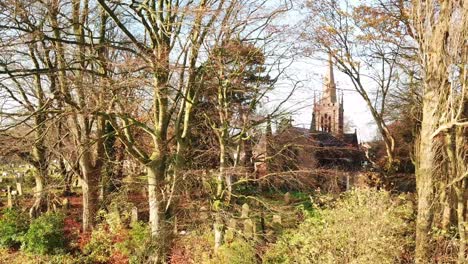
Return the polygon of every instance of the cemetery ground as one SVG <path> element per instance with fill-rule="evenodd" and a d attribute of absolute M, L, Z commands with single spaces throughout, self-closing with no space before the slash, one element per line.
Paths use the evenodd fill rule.
<path fill-rule="evenodd" d="M 295 190 L 282 187 L 265 189 L 253 184 L 239 186 L 230 208 L 225 213 L 225 244 L 215 253 L 213 249 L 213 216 L 209 195 L 203 186 L 193 186 L 190 192 L 181 193 L 173 213 L 171 234 L 165 234 L 171 242 L 162 245 L 149 239 L 148 218 L 148 208 L 144 176 L 126 178 L 120 190 L 105 197 L 107 206 L 100 209 L 96 220 L 97 224 L 92 232 L 83 233 L 80 229 L 82 203 L 80 193 L 81 188 L 74 181 L 71 196 L 63 196 L 63 178 L 51 176 L 48 192 L 49 212 L 32 221 L 28 218 L 28 210 L 32 203 L 33 185 L 33 172 L 25 166 L 15 168 L 1 168 L 9 174 L 2 176 L 1 189 L 2 216 L 0 222 L 0 263 L 141 263 L 159 247 L 164 246 L 169 248 L 168 262 L 173 263 L 312 263 L 373 263 L 377 259 L 382 263 L 412 263 L 414 247 L 414 197 L 410 194 L 389 192 L 363 186 L 345 192 L 324 190 L 313 186 Z M 8 209 L 7 186 L 11 186 L 11 197 L 12 209 Z M 23 195 L 17 193 L 16 182 L 22 181 Z M 20 172 L 24 179 L 18 179 L 11 171 Z M 442 250 L 449 250 L 449 244 L 444 244 Z"/>

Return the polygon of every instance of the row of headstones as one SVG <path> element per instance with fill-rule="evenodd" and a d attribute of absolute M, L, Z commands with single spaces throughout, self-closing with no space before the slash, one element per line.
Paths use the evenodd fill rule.
<path fill-rule="evenodd" d="M 246 203 L 242 205 L 241 216 L 239 220 L 235 218 L 231 218 L 228 223 L 225 238 L 226 241 L 232 241 L 237 234 L 241 234 L 244 238 L 249 239 L 256 239 L 257 231 L 257 226 L 255 222 L 250 215 L 250 206 Z M 272 225 L 282 225 L 282 220 L 280 215 L 273 215 Z M 242 228 L 239 226 L 242 225 Z"/>
<path fill-rule="evenodd" d="M 9 175 L 13 175 L 15 179 L 19 180 L 24 178 L 24 173 L 16 171 L 16 169 L 15 165 L 11 164 L 9 165 L 9 169 L 3 169 L 2 173 L 0 176 L 0 182 L 2 182 L 3 178 L 5 178 L 9 176 Z M 33 168 L 33 166 L 31 165 L 19 165 L 20 168 L 27 168 L 28 170 Z"/>
<path fill-rule="evenodd" d="M 6 190 L 4 190 L 7 194 L 7 207 L 11 209 L 16 202 L 16 198 L 15 197 L 19 195 L 22 195 L 22 190 L 21 186 L 17 186 L 17 190 L 12 190 L 11 186 L 9 185 L 8 185 Z"/>
<path fill-rule="evenodd" d="M 138 213 L 138 209 L 136 206 L 132 206 L 129 210 L 122 211 L 116 208 L 112 208 L 109 210 L 105 219 L 111 228 L 114 227 L 118 227 L 123 225 L 125 220 L 123 219 L 128 219 L 127 216 L 129 215 L 130 224 L 132 224 L 138 222 L 139 218 Z M 69 208 L 69 202 L 67 198 L 64 198 L 62 204 L 62 208 L 65 210 Z"/>
<path fill-rule="evenodd" d="M 17 190 L 12 190 L 11 186 L 7 185 L 7 190 L 3 190 L 7 192 L 7 196 L 17 196 L 15 195 L 22 196 L 23 194 L 22 184 L 24 177 L 24 175 L 25 174 L 17 172 L 19 173 L 16 173 L 14 179 L 15 179 L 16 189 Z M 3 178 L 8 176 L 8 173 L 4 171 L 0 177 L 0 183 L 4 182 L 3 181 Z"/>

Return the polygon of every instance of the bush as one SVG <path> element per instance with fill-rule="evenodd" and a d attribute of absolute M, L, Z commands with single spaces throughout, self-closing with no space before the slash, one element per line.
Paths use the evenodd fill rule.
<path fill-rule="evenodd" d="M 103 226 L 98 226 L 92 233 L 89 242 L 85 245 L 83 249 L 83 253 L 90 262 L 91 263 L 105 263 L 109 261 L 111 256 L 113 252 L 113 244 L 114 244 L 112 239 L 113 235 Z"/>
<path fill-rule="evenodd" d="M 255 248 L 250 244 L 246 241 L 240 238 L 230 243 L 225 244 L 220 247 L 218 251 L 215 255 L 212 261 L 208 262 L 214 264 L 220 263 L 243 264 L 251 264 L 256 263 L 256 255 Z"/>
<path fill-rule="evenodd" d="M 31 222 L 29 229 L 22 239 L 22 248 L 28 252 L 42 254 L 56 254 L 64 252 L 66 247 L 66 240 L 64 236 L 64 216 L 59 213 L 53 213 L 49 212 L 42 215 Z"/>
<path fill-rule="evenodd" d="M 190 263 L 213 264 L 229 263 L 232 264 L 248 264 L 257 263 L 255 247 L 250 243 L 241 238 L 237 237 L 230 242 L 223 245 L 219 248 L 217 253 L 213 253 L 214 245 L 214 241 L 213 232 L 208 228 L 206 229 L 200 229 L 177 240 L 172 248 L 171 263 Z"/>
<path fill-rule="evenodd" d="M 369 263 L 399 263 L 400 258 L 412 243 L 412 236 L 407 235 L 413 230 L 408 230 L 408 226 L 413 226 L 406 223 L 412 218 L 412 209 L 410 204 L 401 197 L 393 199 L 388 192 L 366 189 L 362 190 L 355 190 L 347 193 L 330 208 L 319 210 L 314 214 L 309 216 L 298 228 L 285 232 L 263 257 L 264 263 L 358 263 L 362 264 Z"/>
<path fill-rule="evenodd" d="M 6 209 L 2 211 L 2 216 L 0 219 L 0 247 L 8 248 L 20 246 L 22 237 L 26 232 L 28 228 L 29 222 L 28 216 L 24 213 L 17 209 Z"/>
<path fill-rule="evenodd" d="M 148 251 L 152 249 L 151 244 L 151 239 L 150 230 L 147 224 L 142 222 L 131 223 L 131 228 L 128 233 L 128 238 L 125 240 L 116 244 L 115 248 L 122 254 L 129 257 L 129 263 L 144 263 L 149 256 L 151 252 Z"/>
<path fill-rule="evenodd" d="M 87 263 L 120 263 L 119 261 L 127 263 L 145 263 L 148 258 L 154 251 L 154 247 L 151 241 L 150 232 L 147 224 L 140 222 L 131 224 L 131 229 L 112 229 L 107 225 L 99 225 L 92 233 L 89 242 L 84 246 L 83 251 Z"/>
<path fill-rule="evenodd" d="M 20 251 L 17 251 L 13 253 L 6 249 L 0 249 L 0 263 L 17 264 L 39 263 L 43 264 L 47 263 L 48 264 L 83 264 L 80 258 L 68 254 L 62 255 L 36 255 Z"/>

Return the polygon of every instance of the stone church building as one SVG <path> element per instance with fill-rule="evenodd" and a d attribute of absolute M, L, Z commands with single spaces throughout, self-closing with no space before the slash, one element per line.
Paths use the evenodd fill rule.
<path fill-rule="evenodd" d="M 342 92 L 340 97 L 338 95 L 331 58 L 329 58 L 329 63 L 323 87 L 322 96 L 317 99 L 314 95 L 314 103 L 312 111 L 312 120 L 309 128 L 296 127 L 292 125 L 292 120 L 282 120 L 274 133 L 271 128 L 271 124 L 267 126 L 267 131 L 255 148 L 256 170 L 260 175 L 275 171 L 308 170 L 320 168 L 334 168 L 338 167 L 348 170 L 357 170 L 361 167 L 361 163 L 365 158 L 364 152 L 360 149 L 356 131 L 352 133 L 345 133 L 344 129 L 344 97 Z"/>
<path fill-rule="evenodd" d="M 336 84 L 334 78 L 334 74 L 332 61 L 330 55 L 328 68 L 323 87 L 322 96 L 317 102 L 314 95 L 314 103 L 312 113 L 312 119 L 310 127 L 310 132 L 322 132 L 330 134 L 346 143 L 358 148 L 358 141 L 356 131 L 353 133 L 344 133 L 344 97 L 342 92 L 340 99 L 338 101 Z"/>

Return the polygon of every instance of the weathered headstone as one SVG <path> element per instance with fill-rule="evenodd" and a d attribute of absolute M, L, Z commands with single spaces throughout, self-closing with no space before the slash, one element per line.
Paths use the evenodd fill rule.
<path fill-rule="evenodd" d="M 291 203 L 291 199 L 289 191 L 288 193 L 287 191 L 284 195 L 284 200 L 285 204 L 289 204 Z"/>
<path fill-rule="evenodd" d="M 237 222 L 236 219 L 233 218 L 229 221 L 225 236 L 225 240 L 226 242 L 230 242 L 234 240 L 236 230 L 237 226 Z"/>
<path fill-rule="evenodd" d="M 244 236 L 247 238 L 254 238 L 255 234 L 255 225 L 252 219 L 248 219 L 244 220 Z"/>
<path fill-rule="evenodd" d="M 206 207 L 202 206 L 199 210 L 200 212 L 199 217 L 200 215 L 200 219 L 205 220 L 209 218 L 209 216 L 208 211 Z"/>
<path fill-rule="evenodd" d="M 245 203 L 242 205 L 241 218 L 248 218 L 249 216 L 250 209 L 248 204 L 246 203 Z"/>
<path fill-rule="evenodd" d="M 21 182 L 16 182 L 16 188 L 19 196 L 22 196 L 23 194 L 22 190 L 22 186 Z"/>
<path fill-rule="evenodd" d="M 178 234 L 178 220 L 176 215 L 173 220 L 173 234 Z"/>
<path fill-rule="evenodd" d="M 13 206 L 13 201 L 12 199 L 11 188 L 9 184 L 7 187 L 7 206 L 8 208 L 12 208 Z"/>
<path fill-rule="evenodd" d="M 272 224 L 277 224 L 281 225 L 282 224 L 282 220 L 280 215 L 273 215 Z"/>
<path fill-rule="evenodd" d="M 136 223 L 138 220 L 138 209 L 135 205 L 133 208 L 132 206 L 131 215 L 131 223 Z"/>

